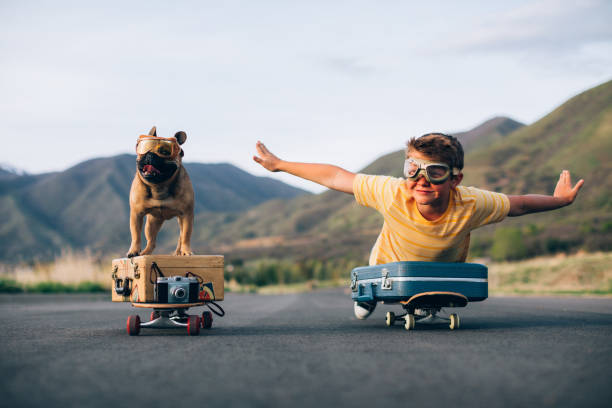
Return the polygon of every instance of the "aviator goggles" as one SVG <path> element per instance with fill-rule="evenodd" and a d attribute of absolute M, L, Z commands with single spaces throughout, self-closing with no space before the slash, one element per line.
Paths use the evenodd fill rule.
<path fill-rule="evenodd" d="M 179 145 L 177 141 L 174 137 L 170 138 L 155 137 L 148 135 L 141 135 L 137 141 L 136 150 L 136 154 L 141 155 L 150 152 L 154 153 L 163 158 L 167 158 L 171 159 L 176 158 L 180 151 Z"/>
<path fill-rule="evenodd" d="M 415 181 L 419 178 L 420 174 L 423 173 L 423 175 L 428 182 L 432 184 L 443 184 L 451 175 L 455 176 L 459 174 L 459 169 L 453 168 L 444 163 L 426 161 L 413 158 L 409 158 L 405 161 L 404 168 L 404 176 L 408 179 Z"/>

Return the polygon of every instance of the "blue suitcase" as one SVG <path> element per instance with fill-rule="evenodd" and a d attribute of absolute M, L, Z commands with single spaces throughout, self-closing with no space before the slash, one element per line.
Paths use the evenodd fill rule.
<path fill-rule="evenodd" d="M 351 271 L 351 279 L 352 299 L 356 301 L 382 301 L 386 303 L 405 301 L 417 294 L 428 292 L 453 292 L 463 294 L 469 302 L 485 300 L 488 296 L 488 269 L 484 265 L 472 263 L 455 263 L 415 262 L 403 261 L 372 266 L 358 267 Z"/>
<path fill-rule="evenodd" d="M 480 264 L 462 263 L 409 262 L 405 261 L 358 268 L 351 270 L 351 279 L 352 299 L 359 302 L 401 303 L 405 313 L 398 315 L 390 311 L 386 313 L 386 326 L 392 326 L 397 321 L 404 321 L 405 330 L 413 330 L 416 323 L 448 323 L 451 330 L 459 328 L 460 323 L 459 316 L 454 312 L 446 318 L 438 314 L 443 307 L 465 307 L 469 302 L 485 300 L 488 296 L 487 267 Z"/>

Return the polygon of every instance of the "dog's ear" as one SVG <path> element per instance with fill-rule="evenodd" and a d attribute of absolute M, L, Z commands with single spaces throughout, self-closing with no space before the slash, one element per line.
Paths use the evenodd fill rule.
<path fill-rule="evenodd" d="M 187 137 L 186 133 L 183 131 L 178 131 L 174 136 L 177 140 L 180 146 L 181 145 L 186 141 Z"/>
<path fill-rule="evenodd" d="M 149 132 L 148 135 L 151 136 L 157 137 L 156 130 L 156 126 L 153 126 Z"/>

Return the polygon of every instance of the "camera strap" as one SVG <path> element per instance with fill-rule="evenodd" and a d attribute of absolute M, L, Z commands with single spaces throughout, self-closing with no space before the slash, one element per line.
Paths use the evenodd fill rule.
<path fill-rule="evenodd" d="M 186 272 L 185 276 L 188 277 L 192 276 L 196 278 L 197 279 L 199 284 L 202 284 L 204 281 L 204 279 L 198 275 L 195 274 L 189 271 L 187 272 Z"/>
<path fill-rule="evenodd" d="M 220 305 L 213 301 L 209 301 L 204 304 L 211 310 L 212 314 L 213 313 L 220 317 L 222 317 L 226 314 L 224 310 Z"/>
<path fill-rule="evenodd" d="M 156 263 L 157 262 L 152 262 L 151 267 L 152 272 L 154 272 L 155 272 L 156 278 L 158 277 L 165 277 L 165 276 L 159 267 Z M 157 283 L 157 279 L 155 279 L 155 281 L 153 281 L 153 273 L 150 276 L 150 282 L 155 284 Z"/>

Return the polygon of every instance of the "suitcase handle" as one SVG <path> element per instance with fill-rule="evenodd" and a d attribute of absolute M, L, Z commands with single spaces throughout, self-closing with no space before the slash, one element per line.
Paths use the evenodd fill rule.
<path fill-rule="evenodd" d="M 357 287 L 357 295 L 356 300 L 359 302 L 365 302 L 372 301 L 374 300 L 373 285 L 372 283 L 368 283 L 366 284 L 359 284 Z"/>
<path fill-rule="evenodd" d="M 117 295 L 124 296 L 129 296 L 131 292 L 131 280 L 130 278 L 120 279 L 122 278 L 119 278 L 115 279 L 115 284 L 114 289 Z"/>

